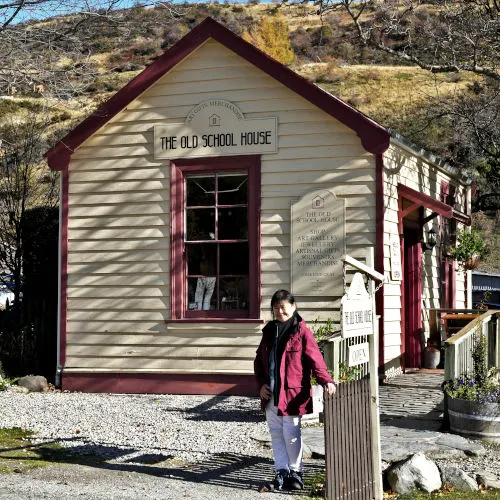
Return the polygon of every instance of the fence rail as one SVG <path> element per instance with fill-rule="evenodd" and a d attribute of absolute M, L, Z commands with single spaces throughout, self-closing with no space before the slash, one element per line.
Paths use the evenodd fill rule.
<path fill-rule="evenodd" d="M 473 372 L 473 364 L 472 353 L 474 345 L 480 335 L 484 335 L 488 346 L 488 357 L 487 364 L 488 368 L 500 366 L 500 334 L 498 317 L 500 316 L 500 311 L 494 310 L 488 311 L 474 319 L 454 335 L 449 338 L 445 341 L 445 380 L 450 380 Z"/>

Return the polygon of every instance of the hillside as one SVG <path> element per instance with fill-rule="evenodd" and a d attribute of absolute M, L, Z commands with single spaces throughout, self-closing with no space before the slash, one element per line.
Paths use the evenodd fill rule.
<path fill-rule="evenodd" d="M 467 72 L 434 74 L 410 65 L 395 66 L 391 57 L 359 45 L 354 29 L 345 15 L 337 12 L 319 16 L 312 6 L 295 4 L 284 7 L 274 4 L 180 4 L 174 9 L 137 7 L 116 12 L 112 20 L 101 17 L 79 24 L 79 15 L 53 17 L 38 24 L 46 30 L 61 31 L 76 24 L 79 28 L 72 33 L 74 46 L 58 54 L 56 59 L 44 49 L 32 49 L 31 57 L 40 61 L 38 70 L 15 80 L 15 86 L 0 74 L 0 127 L 29 113 L 47 118 L 47 145 L 52 144 L 140 72 L 209 14 L 240 36 L 255 27 L 263 17 L 278 13 L 285 17 L 289 29 L 290 43 L 295 55 L 291 68 L 385 126 L 394 130 L 419 145 L 439 155 L 446 155 L 453 148 L 454 132 L 452 125 L 446 118 L 430 120 L 430 115 L 446 99 L 453 100 L 465 92 L 472 92 L 481 87 L 481 77 Z M 429 5 L 427 11 L 430 16 L 438 7 Z M 497 249 L 493 262 L 500 262 Z"/>
<path fill-rule="evenodd" d="M 285 17 L 289 27 L 291 44 L 297 60 L 291 65 L 293 69 L 384 125 L 438 153 L 445 147 L 446 134 L 436 135 L 434 130 L 416 126 L 416 117 L 425 115 L 428 100 L 436 96 L 454 95 L 478 78 L 465 74 L 447 74 L 436 76 L 412 66 L 390 66 L 388 58 L 359 47 L 346 19 L 337 14 L 320 18 L 311 6 L 293 5 L 281 8 L 274 4 L 236 5 L 211 4 L 179 6 L 175 13 L 159 8 L 134 8 L 120 12 L 119 23 L 110 24 L 100 21 L 88 26 L 79 34 L 87 52 L 86 56 L 75 64 L 83 68 L 72 75 L 71 92 L 62 86 L 55 90 L 45 84 L 37 86 L 43 90 L 34 92 L 33 82 L 18 82 L 14 90 L 0 79 L 0 94 L 10 97 L 9 102 L 0 102 L 0 121 L 13 113 L 42 108 L 52 116 L 51 121 L 57 128 L 67 129 L 128 82 L 206 16 L 210 15 L 240 35 L 251 28 L 265 15 L 271 15 L 278 11 Z M 69 22 L 71 16 L 44 20 L 43 25 L 60 30 Z M 56 64 L 62 69 L 69 68 L 75 60 L 74 53 L 60 57 Z"/>

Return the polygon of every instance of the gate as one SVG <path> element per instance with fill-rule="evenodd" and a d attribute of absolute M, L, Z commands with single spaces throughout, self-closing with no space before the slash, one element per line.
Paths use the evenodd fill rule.
<path fill-rule="evenodd" d="M 325 392 L 324 406 L 325 428 L 325 451 L 327 478 L 327 499 L 375 499 L 375 487 L 373 469 L 373 452 L 371 430 L 370 395 L 370 386 L 368 378 L 351 382 L 338 384 L 336 395 L 330 396 Z"/>
<path fill-rule="evenodd" d="M 336 394 L 331 396 L 325 391 L 324 396 L 324 417 L 327 496 L 328 500 L 379 500 L 383 496 L 380 451 L 380 439 L 378 405 L 378 322 L 375 316 L 375 308 L 374 304 L 375 290 L 374 279 L 383 282 L 384 278 L 379 272 L 348 256 L 344 256 L 344 267 L 349 265 L 367 275 L 371 302 L 371 331 L 366 332 L 366 326 L 358 331 L 342 318 L 343 338 L 336 338 L 331 345 L 331 359 L 335 360 L 335 369 L 340 361 L 346 366 L 359 366 L 357 380 L 338 384 Z M 343 299 L 353 300 L 348 307 L 343 306 L 343 313 L 348 317 L 353 313 L 353 303 L 357 303 L 349 295 L 350 291 Z M 369 350 L 369 355 L 365 354 L 363 363 L 354 360 L 349 353 Z M 368 256 L 369 265 L 373 263 L 373 249 Z M 360 319 L 359 315 L 354 304 L 354 317 Z M 359 302 L 366 309 L 366 300 Z M 353 276 L 353 283 L 358 276 Z"/>

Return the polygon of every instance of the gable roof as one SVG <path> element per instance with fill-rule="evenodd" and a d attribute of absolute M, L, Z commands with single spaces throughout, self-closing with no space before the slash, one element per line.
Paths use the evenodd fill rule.
<path fill-rule="evenodd" d="M 364 148 L 374 154 L 381 154 L 388 148 L 390 137 L 389 131 L 340 99 L 330 94 L 270 57 L 232 32 L 214 19 L 207 17 L 184 37 L 89 116 L 78 125 L 45 154 L 50 168 L 54 170 L 62 170 L 68 166 L 72 153 L 87 139 L 172 68 L 207 40 L 211 38 L 228 48 L 341 122 L 357 133 Z"/>

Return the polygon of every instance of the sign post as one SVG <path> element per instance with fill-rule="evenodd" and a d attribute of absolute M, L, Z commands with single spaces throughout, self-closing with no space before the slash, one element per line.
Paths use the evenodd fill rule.
<path fill-rule="evenodd" d="M 370 403 L 373 464 L 373 472 L 375 484 L 375 500 L 382 500 L 383 494 L 381 459 L 378 377 L 378 336 L 377 319 L 375 313 L 375 280 L 385 282 L 384 276 L 373 268 L 374 262 L 374 252 L 371 246 L 368 251 L 366 265 L 349 256 L 343 256 L 344 265 L 349 265 L 366 274 L 369 279 L 369 292 L 365 287 L 363 277 L 360 272 L 355 273 L 349 291 L 342 299 L 342 337 L 348 338 L 360 335 L 368 335 L 368 342 L 350 346 L 348 352 L 348 366 L 355 366 L 369 360 L 370 384 L 370 390 L 371 396 Z"/>

